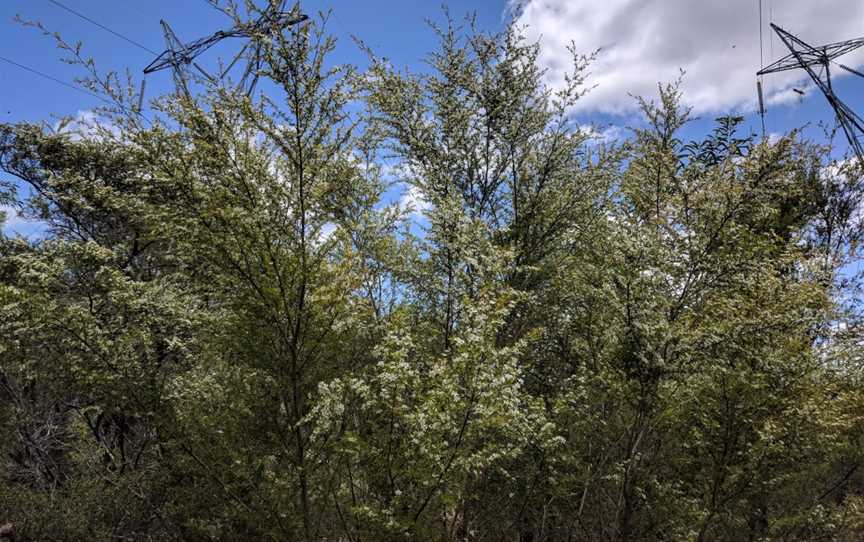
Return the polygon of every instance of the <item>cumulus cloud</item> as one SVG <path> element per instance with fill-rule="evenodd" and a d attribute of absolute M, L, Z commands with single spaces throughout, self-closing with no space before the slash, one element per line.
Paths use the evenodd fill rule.
<path fill-rule="evenodd" d="M 426 211 L 431 208 L 431 204 L 423 196 L 420 190 L 415 186 L 412 185 L 407 187 L 407 188 L 402 195 L 399 204 L 401 209 L 408 214 L 419 217 Z"/>
<path fill-rule="evenodd" d="M 3 225 L 8 228 L 11 228 L 24 223 L 25 221 L 18 213 L 18 212 L 14 207 L 5 205 L 0 205 L 0 215 L 3 219 Z"/>
<path fill-rule="evenodd" d="M 598 144 L 616 142 L 626 137 L 624 130 L 619 127 L 614 125 L 601 127 L 590 125 L 580 127 L 580 129 L 585 136 L 589 139 L 589 143 Z"/>
<path fill-rule="evenodd" d="M 56 122 L 53 127 L 55 132 L 68 134 L 73 140 L 88 139 L 95 139 L 99 140 L 109 136 L 118 137 L 120 133 L 118 127 L 106 122 L 95 112 L 91 110 L 81 110 L 73 117 L 67 117 Z"/>
<path fill-rule="evenodd" d="M 316 242 L 322 243 L 328 241 L 333 235 L 336 231 L 338 227 L 337 225 L 331 222 L 327 222 L 321 226 L 317 233 L 318 237 Z"/>
<path fill-rule="evenodd" d="M 572 65 L 567 46 L 572 42 L 577 52 L 588 54 L 600 48 L 597 60 L 591 65 L 589 83 L 597 86 L 577 105 L 577 110 L 622 114 L 630 113 L 636 106 L 629 94 L 648 97 L 656 96 L 658 82 L 671 82 L 678 78 L 681 69 L 686 72 L 683 85 L 686 100 L 697 113 L 721 113 L 733 111 L 752 111 L 756 109 L 756 73 L 760 68 L 759 3 L 755 0 L 603 0 L 510 0 L 517 24 L 526 26 L 528 37 L 541 42 L 541 63 L 548 68 L 547 81 L 555 86 L 562 84 L 564 75 Z M 859 37 L 863 33 L 864 5 L 860 0 L 764 0 L 763 5 L 764 65 L 789 52 L 768 26 L 769 19 L 814 46 Z M 802 70 L 766 75 L 764 88 L 768 104 L 794 100 L 797 95 L 790 89 L 802 85 L 806 78 Z M 864 50 L 843 57 L 843 64 L 859 66 L 864 62 Z M 834 70 L 839 78 L 845 72 Z"/>
<path fill-rule="evenodd" d="M 0 219 L 0 227 L 5 235 L 10 236 L 37 237 L 43 234 L 45 229 L 45 224 L 39 221 L 25 219 L 14 206 L 0 205 L 0 215 L 2 215 L 2 219 Z"/>

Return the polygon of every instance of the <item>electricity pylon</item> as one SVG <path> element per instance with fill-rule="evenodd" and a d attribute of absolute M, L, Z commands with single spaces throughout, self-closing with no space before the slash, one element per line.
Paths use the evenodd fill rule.
<path fill-rule="evenodd" d="M 830 64 L 839 57 L 864 46 L 864 37 L 815 47 L 810 45 L 773 23 L 770 25 L 790 51 L 789 54 L 757 72 L 757 76 L 796 69 L 804 69 L 816 85 L 822 92 L 835 112 L 838 121 L 847 137 L 850 145 L 862 164 L 864 161 L 864 120 L 835 95 L 832 84 Z M 863 73 L 838 62 L 837 67 L 860 77 L 864 77 Z"/>
<path fill-rule="evenodd" d="M 248 49 L 252 47 L 247 64 L 237 88 L 244 90 L 247 94 L 251 94 L 257 82 L 261 61 L 261 45 L 255 38 L 262 35 L 272 34 L 290 26 L 298 24 L 308 19 L 307 15 L 282 11 L 281 3 L 273 3 L 251 24 L 239 24 L 228 30 L 219 31 L 211 35 L 186 44 L 179 40 L 166 21 L 160 20 L 167 48 L 143 70 L 146 75 L 170 67 L 173 71 L 176 85 L 188 96 L 187 76 L 186 70 L 190 64 L 210 81 L 215 82 L 226 75 Z M 217 43 L 227 38 L 245 38 L 249 40 L 222 73 L 216 78 L 194 61 L 198 56 Z"/>

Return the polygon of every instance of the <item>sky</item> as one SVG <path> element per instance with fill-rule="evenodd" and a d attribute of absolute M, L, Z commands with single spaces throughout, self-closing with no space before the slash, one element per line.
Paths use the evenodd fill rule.
<path fill-rule="evenodd" d="M 540 61 L 547 70 L 547 83 L 560 85 L 569 63 L 568 44 L 584 55 L 597 51 L 588 82 L 595 87 L 572 113 L 580 122 L 619 126 L 637 123 L 634 95 L 654 96 L 658 83 L 672 81 L 684 70 L 683 89 L 697 119 L 685 130 L 685 137 L 696 137 L 710 128 L 713 118 L 730 113 L 745 115 L 750 130 L 761 131 L 761 121 L 756 113 L 756 71 L 788 52 L 768 26 L 771 21 L 815 45 L 864 36 L 864 3 L 860 0 L 309 0 L 303 3 L 304 12 L 333 10 L 328 28 L 338 41 L 335 61 L 362 64 L 365 58 L 349 36 L 356 35 L 393 64 L 419 71 L 427 69 L 424 58 L 435 47 L 435 38 L 425 20 L 442 20 L 442 5 L 455 17 L 474 12 L 479 28 L 495 32 L 512 20 L 541 45 Z M 71 84 L 80 71 L 63 63 L 51 39 L 12 20 L 16 16 L 39 21 L 69 41 L 83 41 L 85 53 L 95 58 L 100 69 L 131 70 L 136 77 L 164 46 L 159 19 L 166 19 L 181 40 L 190 41 L 228 27 L 229 20 L 200 0 L 0 0 L 0 122 L 41 121 L 52 123 L 62 116 L 86 116 L 99 100 L 9 63 L 3 58 Z M 833 115 L 823 96 L 810 85 L 802 71 L 764 76 L 767 132 L 776 133 L 807 125 L 816 138 L 819 122 L 833 123 Z M 864 80 L 835 69 L 835 92 L 855 110 L 864 113 Z M 201 65 L 215 67 L 219 58 L 229 59 L 240 45 L 227 42 L 201 56 Z M 166 71 L 147 76 L 147 95 L 154 95 L 169 88 L 171 75 Z M 29 224 L 8 210 L 7 231 L 27 235 L 38 231 L 38 225 Z M 847 66 L 861 67 L 864 62 L 864 48 L 842 59 Z M 122 38 L 68 12 L 61 4 L 120 34 Z M 627 133 L 615 129 L 609 135 Z M 804 90 L 804 97 L 791 89 Z"/>

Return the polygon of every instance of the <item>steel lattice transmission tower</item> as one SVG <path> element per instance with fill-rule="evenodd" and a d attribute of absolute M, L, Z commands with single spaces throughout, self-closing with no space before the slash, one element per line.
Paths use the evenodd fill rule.
<path fill-rule="evenodd" d="M 860 161 L 864 164 L 864 120 L 836 96 L 832 86 L 830 64 L 839 57 L 864 46 L 864 37 L 815 47 L 805 42 L 778 26 L 772 23 L 771 27 L 791 52 L 789 54 L 757 72 L 758 76 L 778 72 L 799 69 L 804 69 L 815 84 L 822 92 L 835 112 L 838 121 L 847 137 L 850 145 Z M 837 62 L 838 67 L 854 75 L 864 77 L 863 73 Z M 760 103 L 760 110 L 764 110 Z"/>
<path fill-rule="evenodd" d="M 281 2 L 271 2 L 268 8 L 253 22 L 245 24 L 238 24 L 227 30 L 219 31 L 209 36 L 184 44 L 176 35 L 166 21 L 161 20 L 166 47 L 165 51 L 160 54 L 144 69 L 144 73 L 148 74 L 168 68 L 172 69 L 176 84 L 188 97 L 189 93 L 186 70 L 191 65 L 212 82 L 222 79 L 244 55 L 248 50 L 247 63 L 237 88 L 244 90 L 247 94 L 251 94 L 258 79 L 258 71 L 261 65 L 261 44 L 256 38 L 266 35 L 280 32 L 286 27 L 298 24 L 308 19 L 305 14 L 284 11 L 285 0 Z M 227 38 L 244 38 L 249 40 L 224 70 L 216 78 L 194 61 L 197 57 L 217 43 Z"/>

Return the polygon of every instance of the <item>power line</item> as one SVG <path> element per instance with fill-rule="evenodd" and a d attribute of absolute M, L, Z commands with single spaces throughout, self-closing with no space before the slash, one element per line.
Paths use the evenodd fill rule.
<path fill-rule="evenodd" d="M 51 3 L 92 24 L 133 45 L 141 49 L 154 55 L 158 55 L 158 53 L 134 40 L 123 35 L 107 27 L 79 12 L 63 4 L 56 0 L 47 0 Z"/>
<path fill-rule="evenodd" d="M 764 42 L 763 37 L 763 7 L 762 0 L 759 0 L 758 6 L 759 10 L 759 30 L 760 52 L 760 69 L 765 66 L 764 60 L 763 45 Z"/>
<path fill-rule="evenodd" d="M 85 89 L 71 84 L 35 69 L 19 63 L 0 55 L 0 60 L 4 61 L 19 68 L 37 75 L 54 82 L 82 93 L 87 94 L 100 100 L 107 103 L 111 103 L 103 97 L 97 94 Z"/>
<path fill-rule="evenodd" d="M 2 56 L 0 56 L 0 60 L 19 68 L 76 91 L 93 97 L 105 103 L 113 106 L 118 104 L 100 95 L 83 88 L 71 84 L 28 66 L 24 65 Z M 152 121 L 139 110 L 132 109 L 131 112 L 144 119 L 147 123 L 152 124 Z M 127 111 L 130 109 L 121 105 L 120 107 Z"/>
<path fill-rule="evenodd" d="M 761 119 L 762 135 L 764 140 L 766 134 L 765 115 L 763 88 L 763 79 L 761 76 L 757 76 L 757 86 L 758 110 Z M 764 67 L 763 24 L 763 4 L 762 0 L 759 0 L 758 4 L 759 14 L 759 40 L 760 70 Z"/>
<path fill-rule="evenodd" d="M 767 74 L 796 69 L 804 69 L 813 82 L 822 92 L 834 111 L 838 122 L 846 135 L 851 148 L 860 162 L 864 160 L 864 120 L 836 96 L 833 89 L 829 64 L 839 57 L 864 47 L 864 37 L 820 46 L 812 46 L 773 23 L 771 27 L 790 51 L 788 55 L 759 71 L 757 75 Z M 841 65 L 841 67 L 854 74 L 863 75 L 855 70 Z"/>

